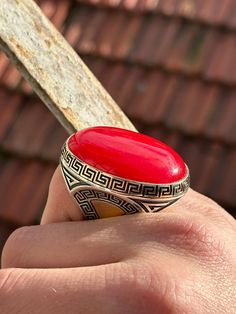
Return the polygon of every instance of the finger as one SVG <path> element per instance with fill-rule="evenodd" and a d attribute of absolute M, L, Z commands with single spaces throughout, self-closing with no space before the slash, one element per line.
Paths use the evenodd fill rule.
<path fill-rule="evenodd" d="M 120 267 L 116 264 L 107 266 L 98 266 L 95 268 L 84 268 L 80 269 L 76 268 L 66 269 L 35 269 L 31 270 L 23 269 L 9 269 L 0 271 L 0 306 L 2 314 L 13 313 L 23 314 L 28 313 L 34 314 L 51 313 L 63 314 L 68 313 L 92 314 L 97 313 L 118 313 L 114 307 L 115 295 L 112 295 L 111 288 L 112 282 L 109 278 L 115 278 L 115 275 Z"/>
<path fill-rule="evenodd" d="M 92 266 L 113 263 L 120 261 L 124 258 L 132 254 L 132 246 L 130 243 L 135 242 L 136 236 L 136 232 L 127 234 L 127 226 L 131 225 L 130 218 L 121 223 L 120 219 L 102 219 L 97 221 L 69 222 L 44 225 L 40 226 L 24 227 L 17 230 L 10 236 L 4 247 L 2 254 L 2 268 L 52 268 Z"/>
<path fill-rule="evenodd" d="M 115 217 L 93 221 L 73 222 L 63 222 L 38 226 L 25 227 L 17 230 L 10 236 L 4 247 L 2 255 L 2 268 L 8 268 L 12 267 L 19 268 L 54 268 L 91 266 L 114 263 L 129 259 L 136 255 L 138 251 L 144 251 L 147 243 L 152 243 L 156 246 L 165 244 L 169 237 L 176 233 L 185 232 L 185 225 L 182 231 L 181 227 L 175 227 L 179 225 L 178 216 L 184 217 L 182 224 L 186 225 L 185 220 L 191 220 L 190 214 L 183 215 L 181 211 L 171 213 L 164 211 L 158 214 L 140 214 Z"/>
<path fill-rule="evenodd" d="M 48 198 L 44 211 L 41 221 L 41 224 L 56 223 L 54 222 L 69 221 L 73 220 L 76 221 L 83 220 L 83 216 L 78 206 L 78 205 L 68 191 L 60 169 L 58 166 L 53 176 L 50 184 Z"/>
<path fill-rule="evenodd" d="M 120 262 L 136 256 L 137 252 L 144 252 L 150 246 L 157 247 L 173 247 L 173 238 L 177 241 L 177 251 L 180 252 L 180 246 L 177 239 L 181 238 L 183 243 L 180 245 L 185 246 L 183 239 L 195 225 L 195 230 L 201 230 L 204 225 L 211 229 L 214 234 L 223 237 L 222 232 L 222 228 L 217 227 L 217 223 L 213 223 L 209 227 L 209 220 L 197 213 L 191 213 L 191 210 L 181 209 L 176 210 L 172 209 L 162 211 L 158 214 L 141 214 L 115 217 L 93 221 L 73 222 L 68 222 L 21 228 L 14 232 L 7 241 L 2 254 L 2 267 L 5 268 L 15 267 L 19 268 L 52 268 L 75 267 L 92 266 Z M 230 234 L 225 225 L 226 236 Z M 187 242 L 192 240 L 188 237 Z M 233 234 L 235 237 L 235 230 Z"/>

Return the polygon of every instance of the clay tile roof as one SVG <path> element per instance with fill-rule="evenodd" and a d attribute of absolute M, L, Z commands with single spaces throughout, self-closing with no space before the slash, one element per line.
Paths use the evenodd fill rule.
<path fill-rule="evenodd" d="M 209 25 L 226 27 L 230 29 L 235 27 L 236 20 L 234 12 L 236 5 L 234 0 L 225 0 L 221 1 L 215 0 L 207 0 L 209 1 L 201 0 L 118 0 L 80 0 L 81 3 L 90 4 L 97 7 L 105 7 L 117 9 L 117 10 L 121 9 L 129 11 L 133 13 L 145 13 L 160 14 L 171 18 L 176 17 L 183 18 L 191 20 L 195 22 L 202 23 Z"/>
<path fill-rule="evenodd" d="M 75 49 L 140 131 L 165 141 L 177 150 L 184 158 L 190 169 L 192 180 L 192 187 L 210 196 L 236 215 L 235 185 L 236 143 L 236 66 L 234 61 L 236 52 L 236 3 L 232 0 L 104 0 L 39 0 L 38 3 L 46 14 Z M 61 146 L 66 138 L 67 134 L 35 94 L 16 69 L 9 62 L 4 54 L 0 52 L 0 195 L 1 199 L 0 212 L 0 248 L 12 230 L 18 226 L 37 223 L 45 203 L 49 181 L 58 161 Z"/>
<path fill-rule="evenodd" d="M 13 232 L 16 227 L 17 226 L 12 225 L 12 224 L 2 220 L 0 220 L 0 259 L 1 257 L 1 253 L 5 243 L 10 234 Z"/>

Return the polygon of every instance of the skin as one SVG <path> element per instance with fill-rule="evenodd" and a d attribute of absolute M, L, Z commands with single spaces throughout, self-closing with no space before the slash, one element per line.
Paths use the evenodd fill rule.
<path fill-rule="evenodd" d="M 12 234 L 5 245 L 2 258 L 2 270 L 0 270 L 0 313 L 5 314 L 64 313 L 95 314 L 127 314 L 167 313 L 180 314 L 235 313 L 236 305 L 236 222 L 228 213 L 213 201 L 190 189 L 180 201 L 156 214 L 141 214 L 103 219 L 92 221 L 85 221 L 73 200 L 68 193 L 59 169 L 57 169 L 51 182 L 47 204 L 42 219 L 41 225 L 21 228 Z"/>

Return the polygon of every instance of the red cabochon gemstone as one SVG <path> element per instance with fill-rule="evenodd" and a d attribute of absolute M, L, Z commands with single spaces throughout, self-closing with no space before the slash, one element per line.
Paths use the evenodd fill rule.
<path fill-rule="evenodd" d="M 180 156 L 171 148 L 162 142 L 148 136 L 128 130 L 118 128 L 101 126 L 102 127 L 94 127 L 85 129 L 74 134 L 69 140 L 68 145 L 73 154 L 86 163 L 97 169 L 115 176 L 121 177 L 127 179 L 141 182 L 161 184 L 162 183 L 172 183 L 182 179 L 187 175 L 187 170 L 184 162 Z"/>

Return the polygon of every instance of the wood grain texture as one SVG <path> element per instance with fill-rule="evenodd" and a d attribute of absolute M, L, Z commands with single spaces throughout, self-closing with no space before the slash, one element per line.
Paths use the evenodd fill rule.
<path fill-rule="evenodd" d="M 135 130 L 133 125 L 98 81 L 77 54 L 43 14 L 38 6 L 31 0 L 0 0 L 0 45 L 6 53 L 16 65 L 19 70 L 30 83 L 35 91 L 70 134 L 76 130 L 91 126 L 100 125 L 107 125 L 121 127 L 128 129 Z"/>

